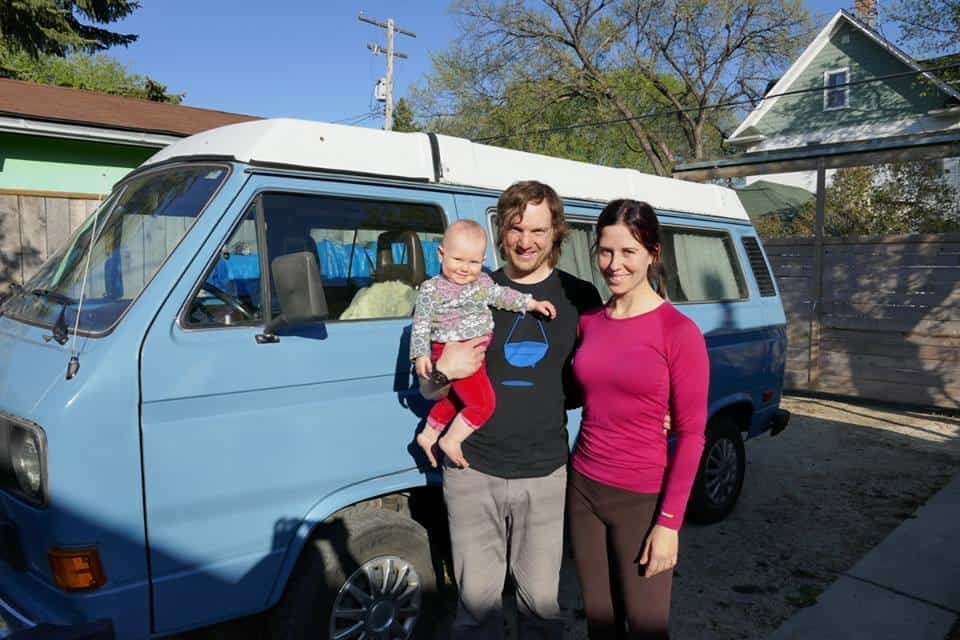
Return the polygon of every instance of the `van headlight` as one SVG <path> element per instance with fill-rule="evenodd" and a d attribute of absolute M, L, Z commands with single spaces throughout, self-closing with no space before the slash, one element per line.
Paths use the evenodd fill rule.
<path fill-rule="evenodd" d="M 46 437 L 43 429 L 36 425 L 0 414 L 0 467 L 0 487 L 23 498 L 36 506 L 44 506 L 46 502 Z"/>

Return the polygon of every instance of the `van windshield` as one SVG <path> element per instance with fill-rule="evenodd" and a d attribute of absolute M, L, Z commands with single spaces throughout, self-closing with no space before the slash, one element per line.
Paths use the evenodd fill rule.
<path fill-rule="evenodd" d="M 227 176 L 228 170 L 225 166 L 189 165 L 148 173 L 123 183 L 79 228 L 72 238 L 45 263 L 18 295 L 4 305 L 5 314 L 31 323 L 52 326 L 66 324 L 73 330 L 84 278 L 84 270 L 88 269 L 79 329 L 90 334 L 109 330 L 145 287 L 188 230 Z"/>

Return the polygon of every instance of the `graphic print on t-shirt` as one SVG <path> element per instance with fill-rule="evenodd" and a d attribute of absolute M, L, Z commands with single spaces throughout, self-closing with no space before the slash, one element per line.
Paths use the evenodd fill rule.
<path fill-rule="evenodd" d="M 503 348 L 505 361 L 513 368 L 534 368 L 546 355 L 549 348 L 549 342 L 546 331 L 540 319 L 528 314 L 517 316 L 505 341 Z M 521 379 L 507 379 L 500 382 L 505 386 L 534 386 L 533 381 Z M 539 335 L 534 334 L 531 329 L 532 325 L 528 320 L 534 320 L 539 331 Z M 518 336 L 518 327 L 522 328 Z"/>

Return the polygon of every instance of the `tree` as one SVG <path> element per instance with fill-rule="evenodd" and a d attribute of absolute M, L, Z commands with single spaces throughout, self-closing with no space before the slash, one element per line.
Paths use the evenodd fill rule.
<path fill-rule="evenodd" d="M 393 116 L 393 130 L 400 132 L 413 132 L 422 131 L 415 119 L 414 114 L 408 102 L 404 98 L 400 98 L 394 107 Z"/>
<path fill-rule="evenodd" d="M 483 141 L 510 148 L 599 164 L 636 167 L 648 171 L 653 171 L 647 158 L 625 130 L 626 124 L 598 127 L 578 125 L 585 122 L 617 118 L 617 113 L 593 97 L 570 94 L 545 103 L 542 97 L 544 93 L 559 95 L 562 91 L 561 84 L 547 79 L 537 83 L 521 82 L 508 86 L 499 97 L 457 93 L 456 105 L 449 114 L 439 111 L 435 98 L 447 94 L 454 95 L 460 88 L 472 85 L 469 69 L 435 62 L 435 69 L 446 66 L 446 73 L 431 78 L 430 84 L 414 90 L 412 99 L 420 113 L 433 113 L 426 120 L 426 128 L 450 135 Z M 623 91 L 631 107 L 639 112 L 667 108 L 665 101 L 648 87 L 640 75 L 616 71 L 607 80 Z M 682 138 L 675 129 L 662 132 L 674 144 L 683 144 Z M 504 132 L 524 132 L 533 129 L 541 130 L 545 133 L 522 133 L 501 137 Z M 670 78 L 663 78 L 665 83 L 676 82 Z"/>
<path fill-rule="evenodd" d="M 886 19 L 895 22 L 899 28 L 902 42 L 918 51 L 929 54 L 935 52 L 942 54 L 960 50 L 960 0 L 897 0 L 885 12 Z"/>
<path fill-rule="evenodd" d="M 13 51 L 22 51 L 33 57 L 43 54 L 62 56 L 77 51 L 92 53 L 117 45 L 128 45 L 137 39 L 136 35 L 118 33 L 80 21 L 81 19 L 101 24 L 109 24 L 127 16 L 139 7 L 139 2 L 131 0 L 4 0 L 0 5 L 0 42 Z"/>
<path fill-rule="evenodd" d="M 540 123 L 539 114 L 562 104 L 592 106 L 588 120 L 615 118 L 623 121 L 617 128 L 621 146 L 628 143 L 642 155 L 651 171 L 667 176 L 676 162 L 705 158 L 734 119 L 711 106 L 761 94 L 768 78 L 777 75 L 809 33 L 808 14 L 797 0 L 460 0 L 454 7 L 462 15 L 463 32 L 452 48 L 434 59 L 433 71 L 420 95 L 429 94 L 431 87 L 442 90 L 428 105 L 428 117 L 457 118 L 476 110 L 476 105 L 505 105 L 518 87 L 532 96 L 536 109 L 527 115 L 527 128 Z M 667 110 L 670 115 L 652 117 Z"/>
<path fill-rule="evenodd" d="M 166 86 L 150 78 L 129 73 L 124 66 L 106 54 L 93 55 L 81 53 L 70 54 L 65 57 L 44 54 L 34 57 L 22 51 L 12 53 L 0 44 L 0 77 L 81 89 L 160 102 L 180 103 L 185 95 L 168 93 Z"/>
<path fill-rule="evenodd" d="M 916 233 L 940 233 L 960 230 L 959 194 L 944 180 L 940 160 L 899 162 L 886 165 L 849 167 L 838 169 L 833 175 L 825 194 L 824 234 L 828 236 L 881 235 Z M 815 200 L 803 207 L 793 219 L 775 215 L 760 216 L 754 223 L 759 233 L 765 237 L 814 236 L 815 214 Z"/>

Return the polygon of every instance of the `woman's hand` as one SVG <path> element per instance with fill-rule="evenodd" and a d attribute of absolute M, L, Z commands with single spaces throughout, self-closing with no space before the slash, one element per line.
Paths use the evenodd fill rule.
<path fill-rule="evenodd" d="M 678 531 L 659 525 L 655 525 L 647 537 L 638 563 L 646 566 L 644 576 L 649 578 L 675 567 L 677 563 L 678 553 Z"/>

